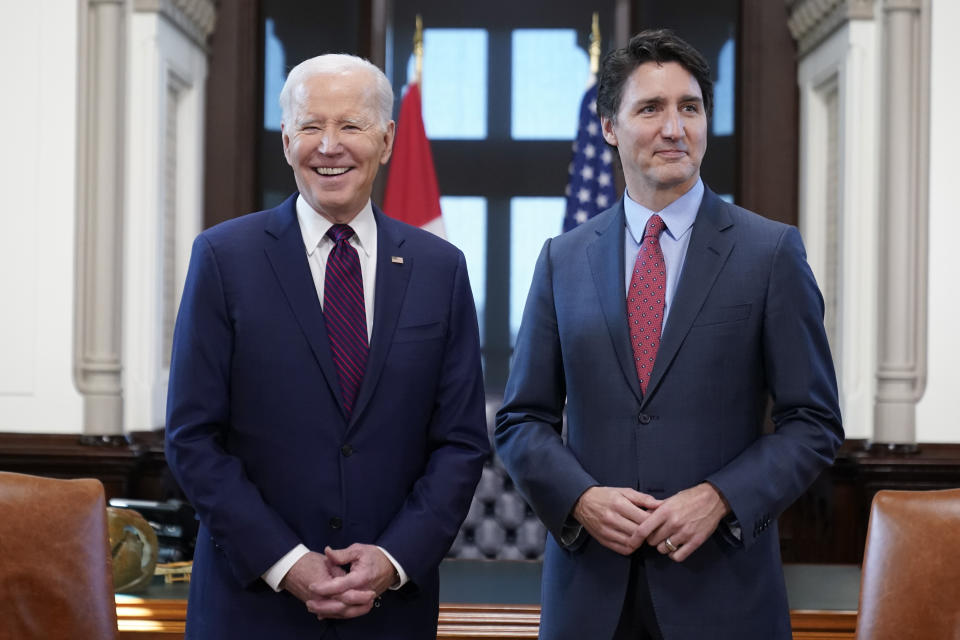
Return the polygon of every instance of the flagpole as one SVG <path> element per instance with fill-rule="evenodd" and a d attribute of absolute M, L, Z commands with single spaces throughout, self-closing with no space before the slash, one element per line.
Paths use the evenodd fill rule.
<path fill-rule="evenodd" d="M 422 75 L 423 53 L 423 25 L 421 16 L 417 14 L 413 41 L 415 65 L 401 101 L 390 167 L 384 195 L 384 210 L 387 215 L 445 238 L 439 190 L 433 158 L 423 119 L 420 83 Z"/>
<path fill-rule="evenodd" d="M 598 12 L 593 12 L 589 45 L 590 73 L 588 84 L 581 102 L 578 130 L 573 146 L 573 155 L 568 172 L 568 183 L 565 191 L 566 203 L 563 230 L 567 231 L 585 222 L 614 204 L 617 197 L 613 178 L 612 155 L 603 137 L 601 120 L 597 113 L 596 104 L 598 88 L 596 84 L 596 76 L 599 70 L 601 46 Z"/>
<path fill-rule="evenodd" d="M 601 37 L 599 25 L 599 13 L 595 11 L 592 15 L 592 24 L 589 49 L 590 63 L 590 71 L 591 77 L 595 77 L 599 69 L 599 63 L 601 51 Z"/>
<path fill-rule="evenodd" d="M 415 61 L 415 70 L 414 83 L 419 84 L 421 80 L 423 60 L 423 27 L 421 14 L 416 14 L 415 30 L 413 42 Z"/>

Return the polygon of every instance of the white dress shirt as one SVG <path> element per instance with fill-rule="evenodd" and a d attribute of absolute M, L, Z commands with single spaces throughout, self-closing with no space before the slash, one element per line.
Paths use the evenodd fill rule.
<path fill-rule="evenodd" d="M 357 250 L 361 269 L 366 319 L 368 342 L 372 335 L 372 326 L 374 318 L 374 297 L 377 261 L 377 230 L 372 208 L 372 203 L 368 200 L 365 206 L 349 223 L 355 234 L 347 241 Z M 320 303 L 324 304 L 324 288 L 326 263 L 335 242 L 325 234 L 334 224 L 314 210 L 300 195 L 296 203 L 297 216 L 312 276 Z"/>
<path fill-rule="evenodd" d="M 371 202 L 369 199 L 362 210 L 348 223 L 355 233 L 348 241 L 358 252 L 362 278 L 368 342 L 371 338 L 374 316 L 374 299 L 377 257 L 377 229 Z M 318 213 L 299 195 L 296 202 L 297 216 L 311 273 L 321 306 L 323 305 L 326 262 L 335 243 L 326 234 L 333 223 Z M 261 576 L 274 591 L 280 591 L 280 583 L 287 573 L 299 559 L 310 550 L 304 545 L 299 543 Z M 390 588 L 399 589 L 410 579 L 400 565 L 386 549 L 378 547 L 393 565 L 400 580 Z"/>

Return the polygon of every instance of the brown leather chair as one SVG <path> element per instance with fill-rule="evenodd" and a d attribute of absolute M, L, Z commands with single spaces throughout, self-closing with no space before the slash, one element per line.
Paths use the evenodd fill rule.
<path fill-rule="evenodd" d="M 861 640 L 960 640 L 960 489 L 934 491 L 879 491 L 873 500 L 869 522 L 862 573 L 856 639 Z"/>
<path fill-rule="evenodd" d="M 115 640 L 117 633 L 117 619 L 113 590 L 104 493 L 101 483 L 93 479 L 59 480 L 12 473 L 0 472 L 0 640 Z"/>

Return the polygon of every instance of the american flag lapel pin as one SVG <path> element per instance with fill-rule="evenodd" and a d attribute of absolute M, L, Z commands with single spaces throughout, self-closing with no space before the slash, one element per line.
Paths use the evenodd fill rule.
<path fill-rule="evenodd" d="M 392 256 L 391 258 L 391 262 L 395 264 L 403 264 L 404 260 L 402 256 Z"/>

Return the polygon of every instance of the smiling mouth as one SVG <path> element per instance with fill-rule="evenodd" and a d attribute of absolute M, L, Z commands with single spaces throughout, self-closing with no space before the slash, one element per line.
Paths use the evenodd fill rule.
<path fill-rule="evenodd" d="M 352 168 L 348 167 L 315 167 L 315 172 L 322 176 L 338 176 L 343 174 L 347 172 Z"/>

